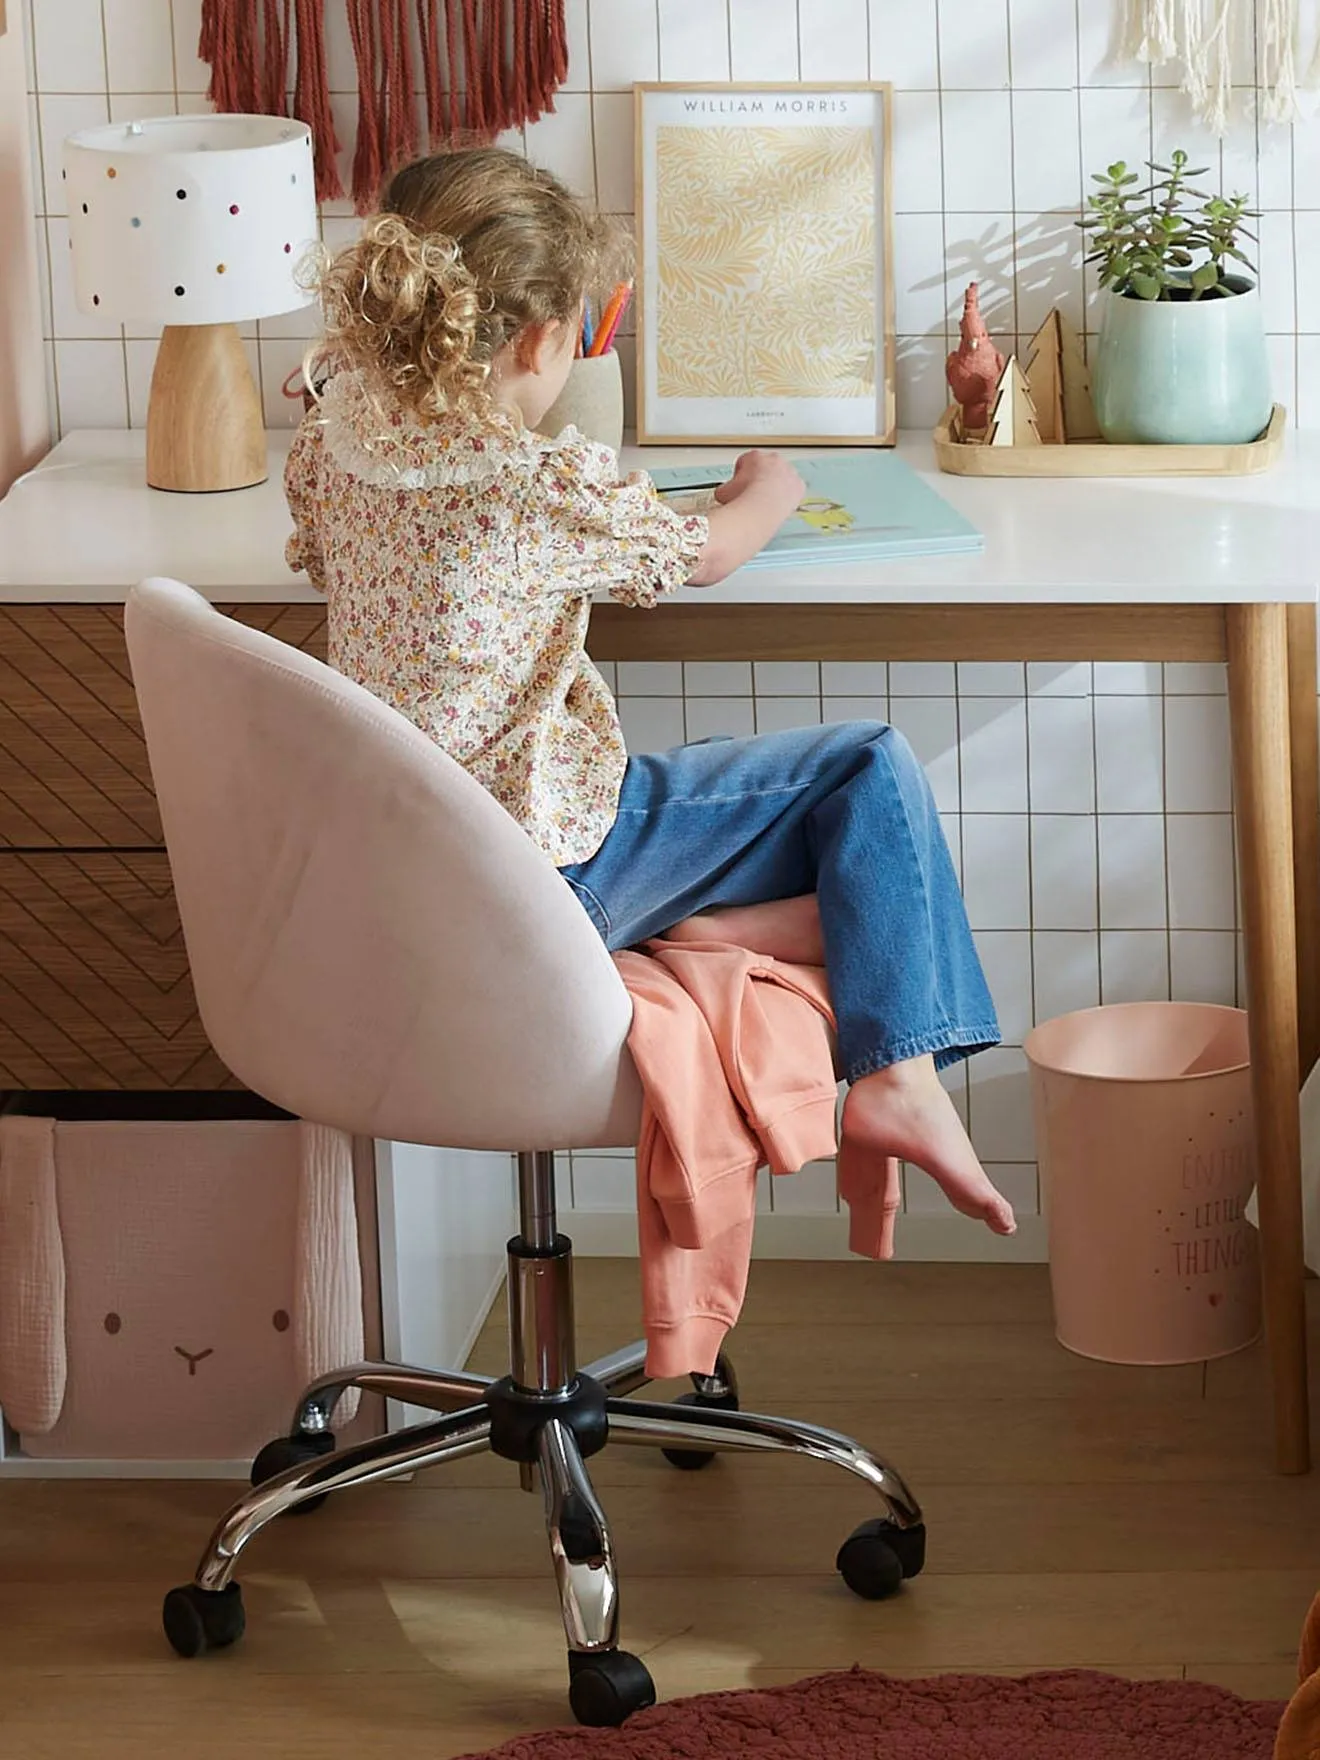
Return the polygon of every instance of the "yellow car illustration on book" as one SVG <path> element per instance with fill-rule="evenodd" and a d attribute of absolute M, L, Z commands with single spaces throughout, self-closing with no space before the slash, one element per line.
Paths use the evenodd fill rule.
<path fill-rule="evenodd" d="M 810 496 L 800 502 L 796 513 L 807 525 L 824 534 L 846 532 L 855 524 L 855 516 L 840 502 L 817 496 Z"/>

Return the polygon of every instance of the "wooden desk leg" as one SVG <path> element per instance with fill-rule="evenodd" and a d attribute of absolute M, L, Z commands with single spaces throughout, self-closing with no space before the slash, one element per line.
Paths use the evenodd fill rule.
<path fill-rule="evenodd" d="M 1285 605 L 1228 606 L 1226 616 L 1234 774 L 1249 1005 L 1253 1103 L 1257 1144 L 1263 1302 L 1274 1406 L 1277 1467 L 1283 1473 L 1305 1473 L 1310 1465 L 1300 1167 L 1296 934 L 1294 913 L 1288 699 L 1288 631 Z"/>
<path fill-rule="evenodd" d="M 1294 887 L 1298 969 L 1300 1079 L 1303 1084 L 1320 1057 L 1320 718 L 1317 701 L 1316 606 L 1296 603 L 1287 607 Z"/>

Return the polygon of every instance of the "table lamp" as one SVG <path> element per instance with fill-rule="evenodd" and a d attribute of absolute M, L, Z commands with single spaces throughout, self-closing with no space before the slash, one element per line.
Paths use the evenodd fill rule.
<path fill-rule="evenodd" d="M 161 118 L 91 128 L 66 139 L 64 157 L 76 299 L 82 312 L 164 326 L 154 368 L 147 418 L 147 481 L 152 487 L 170 491 L 211 492 L 253 486 L 268 475 L 263 410 L 236 324 L 269 317 L 308 305 L 313 297 L 294 280 L 299 259 L 318 235 L 310 128 L 280 117 L 220 114 Z"/>

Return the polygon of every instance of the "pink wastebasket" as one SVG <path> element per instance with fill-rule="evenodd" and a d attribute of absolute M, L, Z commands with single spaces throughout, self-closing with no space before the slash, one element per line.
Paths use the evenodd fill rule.
<path fill-rule="evenodd" d="M 1051 1280 L 1058 1340 L 1082 1356 L 1123 1364 L 1172 1365 L 1224 1356 L 1249 1345 L 1261 1331 L 1257 1235 L 1243 1213 L 1256 1182 L 1246 1013 L 1203 1004 L 1154 1002 L 1104 1006 L 1062 1016 L 1037 1026 L 1027 1037 L 1039 1164 L 1048 1223 Z"/>

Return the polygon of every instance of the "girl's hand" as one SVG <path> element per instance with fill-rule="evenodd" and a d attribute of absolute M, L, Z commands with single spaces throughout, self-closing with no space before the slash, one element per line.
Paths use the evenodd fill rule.
<path fill-rule="evenodd" d="M 805 485 L 794 467 L 779 452 L 753 451 L 739 456 L 732 478 L 715 490 L 716 502 L 708 511 L 709 537 L 690 579 L 692 585 L 711 585 L 723 579 L 757 553 L 796 510 L 805 493 Z"/>
<path fill-rule="evenodd" d="M 740 455 L 736 461 L 734 470 L 730 478 L 716 487 L 713 492 L 715 500 L 723 505 L 736 499 L 748 486 L 755 468 L 754 462 L 758 455 L 753 452 L 747 452 Z"/>
<path fill-rule="evenodd" d="M 737 459 L 733 476 L 714 490 L 714 498 L 722 504 L 728 504 L 750 491 L 783 509 L 782 517 L 787 518 L 796 508 L 805 493 L 805 486 L 799 474 L 781 453 L 761 450 L 745 452 Z"/>

